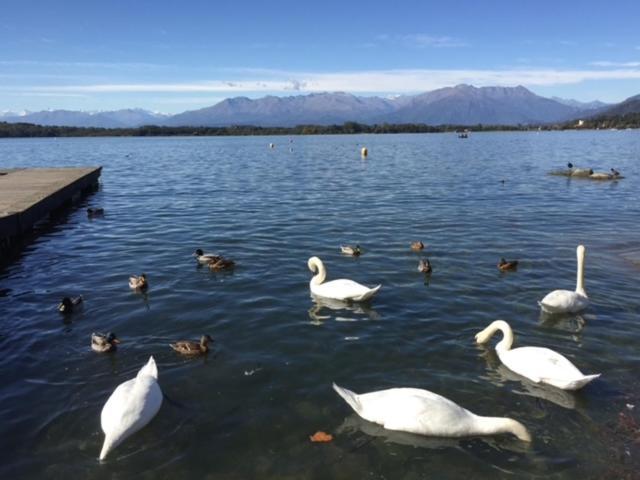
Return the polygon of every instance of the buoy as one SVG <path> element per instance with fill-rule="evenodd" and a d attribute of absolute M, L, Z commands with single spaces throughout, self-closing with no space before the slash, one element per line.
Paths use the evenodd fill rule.
<path fill-rule="evenodd" d="M 274 143 L 269 143 L 269 148 L 273 149 L 275 147 Z"/>
<path fill-rule="evenodd" d="M 362 147 L 361 150 L 361 155 L 363 158 L 368 156 L 368 149 L 366 147 Z"/>

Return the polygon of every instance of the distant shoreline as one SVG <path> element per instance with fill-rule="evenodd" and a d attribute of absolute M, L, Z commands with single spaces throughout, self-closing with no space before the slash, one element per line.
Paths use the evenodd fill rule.
<path fill-rule="evenodd" d="M 47 126 L 24 123 L 12 123 L 0 122 L 0 138 L 101 137 L 144 137 L 167 136 L 253 136 L 278 135 L 383 134 L 418 133 L 439 133 L 505 131 L 545 131 L 560 130 L 633 129 L 640 128 L 640 113 L 601 117 L 584 120 L 578 125 L 575 121 L 553 124 L 527 125 L 443 125 L 435 126 L 423 124 L 380 124 L 368 125 L 355 122 L 346 122 L 341 125 L 300 125 L 293 127 L 262 127 L 249 125 L 218 127 L 172 127 L 151 125 L 132 128 L 114 128 Z"/>

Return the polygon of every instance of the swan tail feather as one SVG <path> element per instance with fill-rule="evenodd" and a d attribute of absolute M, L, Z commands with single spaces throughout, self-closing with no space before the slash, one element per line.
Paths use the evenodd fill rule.
<path fill-rule="evenodd" d="M 582 388 L 594 380 L 601 376 L 601 374 L 594 374 L 590 375 L 586 375 L 579 379 L 569 382 L 565 388 L 565 389 L 570 390 L 577 390 Z"/>
<path fill-rule="evenodd" d="M 381 284 L 369 290 L 366 293 L 353 300 L 358 301 L 363 301 L 367 300 L 371 298 L 379 291 L 382 286 Z"/>
<path fill-rule="evenodd" d="M 339 386 L 333 382 L 333 388 L 351 407 L 356 413 L 360 414 L 362 407 L 357 394 L 349 390 Z"/>
<path fill-rule="evenodd" d="M 142 367 L 138 373 L 138 377 L 145 375 L 151 376 L 157 380 L 158 374 L 157 366 L 152 355 L 148 361 L 146 365 Z"/>

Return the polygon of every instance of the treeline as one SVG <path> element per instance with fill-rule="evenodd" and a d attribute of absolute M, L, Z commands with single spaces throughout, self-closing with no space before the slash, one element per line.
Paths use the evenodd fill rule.
<path fill-rule="evenodd" d="M 471 126 L 460 126 L 452 125 L 434 126 L 423 124 L 381 124 L 369 125 L 352 122 L 347 122 L 341 125 L 300 125 L 293 127 L 263 127 L 246 125 L 240 126 L 216 127 L 185 127 L 145 126 L 134 128 L 106 128 L 84 127 L 44 126 L 25 123 L 12 123 L 0 122 L 0 138 L 16 137 L 81 137 L 114 136 L 133 136 L 137 137 L 152 136 L 238 136 L 261 135 L 311 135 L 368 133 L 375 134 L 410 133 L 431 133 L 452 132 L 466 130 L 478 131 L 525 130 L 524 126 L 477 125 Z"/>
<path fill-rule="evenodd" d="M 580 126 L 574 121 L 556 124 L 534 125 L 445 125 L 435 126 L 423 124 L 380 124 L 368 125 L 355 122 L 346 122 L 341 125 L 300 125 L 293 127 L 263 127 L 247 125 L 220 127 L 187 127 L 143 126 L 135 128 L 106 128 L 84 127 L 46 126 L 24 123 L 12 123 L 0 122 L 0 138 L 39 137 L 100 137 L 191 136 L 239 136 L 262 135 L 315 135 L 338 134 L 389 134 L 412 133 L 436 133 L 470 131 L 476 132 L 491 131 L 563 130 L 570 129 L 581 129 L 640 128 L 640 112 L 617 116 L 602 116 L 584 120 Z"/>
<path fill-rule="evenodd" d="M 611 116 L 603 115 L 583 120 L 578 128 L 576 121 L 566 124 L 565 129 L 569 128 L 590 129 L 617 129 L 640 128 L 640 113 L 627 113 L 629 114 Z"/>

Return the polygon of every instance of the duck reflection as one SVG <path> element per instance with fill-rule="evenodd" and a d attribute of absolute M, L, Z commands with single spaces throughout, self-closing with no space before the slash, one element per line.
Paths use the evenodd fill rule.
<path fill-rule="evenodd" d="M 537 384 L 522 376 L 512 371 L 502 364 L 495 350 L 490 350 L 483 347 L 479 347 L 482 351 L 481 356 L 485 359 L 487 366 L 488 379 L 495 385 L 500 387 L 508 382 L 519 382 L 522 386 L 524 390 L 512 390 L 513 393 L 521 395 L 529 396 L 545 400 L 567 409 L 575 410 L 583 406 L 579 396 L 576 392 L 562 390 L 542 383 Z"/>
<path fill-rule="evenodd" d="M 312 324 L 318 325 L 327 320 L 333 319 L 337 321 L 357 321 L 365 319 L 373 320 L 377 320 L 381 318 L 380 316 L 369 304 L 360 302 L 348 302 L 320 297 L 310 294 L 314 303 L 308 312 Z M 332 312 L 342 312 L 341 316 Z"/>

